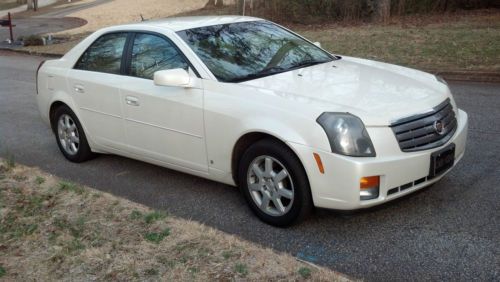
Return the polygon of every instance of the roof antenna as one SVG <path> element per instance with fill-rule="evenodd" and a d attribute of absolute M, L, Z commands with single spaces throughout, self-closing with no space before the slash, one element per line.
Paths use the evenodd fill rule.
<path fill-rule="evenodd" d="M 144 22 L 145 20 L 142 14 L 140 14 L 141 20 L 141 22 Z"/>

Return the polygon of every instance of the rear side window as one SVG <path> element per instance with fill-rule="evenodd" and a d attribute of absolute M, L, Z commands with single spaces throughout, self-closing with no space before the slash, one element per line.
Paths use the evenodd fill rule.
<path fill-rule="evenodd" d="M 130 69 L 130 75 L 147 79 L 153 79 L 154 72 L 164 70 L 182 68 L 187 70 L 189 65 L 173 44 L 161 37 L 149 34 L 137 34 L 135 37 L 132 49 L 132 55 Z"/>
<path fill-rule="evenodd" d="M 120 74 L 122 56 L 128 33 L 113 33 L 104 35 L 97 39 L 84 53 L 80 58 L 74 68 L 76 69 L 116 74 Z"/>

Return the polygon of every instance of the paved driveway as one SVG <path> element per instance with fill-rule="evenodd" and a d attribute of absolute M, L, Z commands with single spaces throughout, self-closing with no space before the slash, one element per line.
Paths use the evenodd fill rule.
<path fill-rule="evenodd" d="M 74 5 L 63 6 L 60 8 L 56 7 L 49 10 L 44 10 L 35 16 L 27 18 L 19 17 L 13 14 L 13 24 L 17 26 L 13 27 L 14 39 L 15 40 L 21 36 L 25 36 L 39 34 L 47 34 L 54 33 L 79 27 L 86 24 L 86 21 L 82 19 L 73 17 L 66 17 L 67 15 L 106 3 L 112 0 L 96 0 L 96 1 Z M 8 46 L 4 41 L 10 37 L 8 28 L 0 27 L 0 48 L 3 44 L 3 47 Z"/>
<path fill-rule="evenodd" d="M 35 103 L 34 73 L 40 58 L 0 54 L 0 155 L 13 154 L 18 162 L 39 167 L 55 175 L 91 186 L 157 209 L 164 209 L 176 216 L 195 220 L 274 249 L 287 252 L 329 267 L 357 278 L 379 281 L 398 280 L 428 280 L 469 281 L 475 279 L 483 281 L 498 281 L 500 277 L 500 195 L 500 85 L 461 83 L 451 84 L 457 103 L 470 114 L 470 127 L 468 148 L 465 157 L 452 173 L 432 187 L 377 209 L 353 214 L 342 214 L 323 210 L 319 211 L 303 224 L 287 229 L 273 228 L 258 221 L 249 211 L 235 188 L 159 167 L 115 156 L 103 156 L 83 164 L 68 163 L 60 154 L 50 130 L 40 121 Z"/>

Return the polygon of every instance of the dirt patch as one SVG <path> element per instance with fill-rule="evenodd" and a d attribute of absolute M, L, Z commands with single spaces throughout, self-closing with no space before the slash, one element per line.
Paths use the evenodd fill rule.
<path fill-rule="evenodd" d="M 88 24 L 79 28 L 70 30 L 63 32 L 66 34 L 76 34 L 84 32 L 94 31 L 100 28 L 112 25 L 135 22 L 141 21 L 141 15 L 146 19 L 150 19 L 163 18 L 178 14 L 187 11 L 200 9 L 206 4 L 206 0 L 143 0 L 139 1 L 135 0 L 117 0 L 74 13 L 69 15 L 70 16 L 82 18 L 88 21 Z"/>
<path fill-rule="evenodd" d="M 295 281 L 310 279 L 316 281 L 349 281 L 346 277 L 332 271 L 300 262 L 288 255 L 264 248 L 192 221 L 183 220 L 129 201 L 76 184 L 64 181 L 37 169 L 16 165 L 12 159 L 5 159 L 0 166 L 0 277 L 9 280 L 33 280 L 52 281 L 61 279 L 75 281 L 102 280 L 165 280 L 169 281 L 242 280 L 266 281 L 271 280 Z"/>

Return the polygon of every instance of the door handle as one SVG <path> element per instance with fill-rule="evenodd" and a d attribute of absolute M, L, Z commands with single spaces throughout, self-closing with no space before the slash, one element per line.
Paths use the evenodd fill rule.
<path fill-rule="evenodd" d="M 128 96 L 127 96 L 125 100 L 126 100 L 126 104 L 132 106 L 138 106 L 140 105 L 139 101 L 136 97 Z"/>
<path fill-rule="evenodd" d="M 78 84 L 75 84 L 74 86 L 74 90 L 78 93 L 85 93 L 85 90 L 83 86 Z"/>

